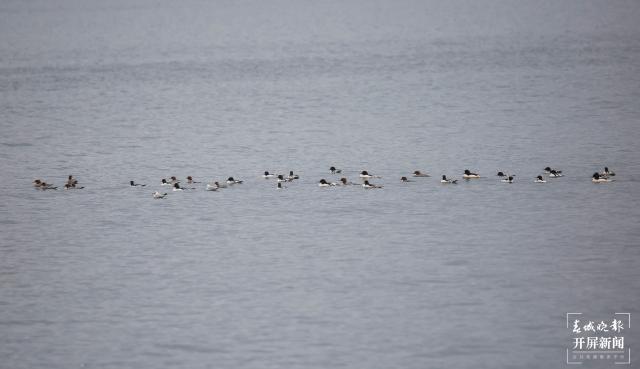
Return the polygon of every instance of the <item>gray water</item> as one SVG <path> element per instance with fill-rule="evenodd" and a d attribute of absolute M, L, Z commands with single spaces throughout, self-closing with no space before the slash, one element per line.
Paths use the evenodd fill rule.
<path fill-rule="evenodd" d="M 1 368 L 563 368 L 574 336 L 566 326 L 567 312 L 579 312 L 610 322 L 616 313 L 640 313 L 640 3 L 633 1 L 247 1 L 7 1 L 0 3 L 0 354 Z M 203 180 L 195 190 L 152 199 L 162 177 Z M 380 175 L 378 191 L 355 186 L 318 188 L 318 179 L 358 181 L 361 170 Z M 72 173 L 84 190 L 35 191 L 34 178 L 62 186 Z M 302 177 L 278 192 L 275 181 L 260 178 L 263 171 L 283 173 L 293 170 Z M 535 185 L 532 180 L 547 166 L 561 168 L 567 176 Z M 589 176 L 607 166 L 618 174 L 614 183 L 592 184 Z M 245 183 L 214 192 L 204 192 L 205 183 L 223 182 L 230 175 Z M 623 332 L 627 349 L 637 352 L 640 335 L 634 325 Z M 433 175 L 410 184 L 398 181 L 416 169 Z M 493 175 L 500 170 L 517 176 L 514 184 L 503 184 Z M 460 178 L 464 168 L 488 176 L 471 182 Z M 457 185 L 440 185 L 442 174 L 461 180 Z M 613 367 L 612 360 L 584 363 L 588 367 Z M 342 175 L 328 174 L 330 165 L 343 169 Z M 147 184 L 141 189 L 128 187 L 130 180 Z"/>

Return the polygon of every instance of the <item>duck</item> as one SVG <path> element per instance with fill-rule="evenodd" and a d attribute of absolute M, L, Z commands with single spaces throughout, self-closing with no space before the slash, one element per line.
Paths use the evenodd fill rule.
<path fill-rule="evenodd" d="M 501 182 L 506 183 L 513 183 L 514 179 L 513 180 L 513 176 L 510 176 L 506 179 L 502 179 Z"/>
<path fill-rule="evenodd" d="M 215 184 L 217 188 L 227 188 L 228 186 L 224 184 L 220 185 L 218 182 L 214 182 L 214 184 Z"/>
<path fill-rule="evenodd" d="M 184 188 L 180 187 L 178 183 L 175 183 L 174 186 L 173 191 L 177 191 L 192 190 L 196 188 Z"/>
<path fill-rule="evenodd" d="M 562 170 L 552 169 L 550 167 L 547 167 L 543 169 L 547 172 L 545 173 L 549 173 L 553 171 L 554 172 L 557 174 L 562 174 Z"/>
<path fill-rule="evenodd" d="M 360 178 L 381 178 L 378 176 L 368 174 L 368 172 L 366 171 L 364 171 L 359 174 Z"/>
<path fill-rule="evenodd" d="M 40 187 L 42 186 L 42 182 L 38 179 L 37 178 L 34 182 L 34 187 Z"/>
<path fill-rule="evenodd" d="M 276 177 L 276 175 L 275 174 L 271 174 L 267 171 L 266 170 L 262 176 L 262 177 L 266 179 L 274 177 Z"/>
<path fill-rule="evenodd" d="M 162 186 L 169 186 L 173 187 L 173 184 L 169 182 L 168 182 L 164 179 L 162 179 L 161 187 Z"/>
<path fill-rule="evenodd" d="M 321 179 L 318 186 L 321 187 L 325 187 L 336 186 L 336 184 L 334 183 L 328 183 L 325 179 Z"/>
<path fill-rule="evenodd" d="M 69 184 L 72 184 L 73 185 L 78 183 L 77 179 L 74 179 L 71 174 L 70 176 L 69 174 L 68 179 L 67 183 Z"/>
<path fill-rule="evenodd" d="M 541 175 L 538 175 L 534 181 L 534 183 L 546 183 L 546 182 L 542 177 Z"/>
<path fill-rule="evenodd" d="M 294 171 L 290 171 L 289 177 L 287 178 L 292 179 L 299 179 L 299 176 L 298 175 L 294 175 L 293 172 Z"/>
<path fill-rule="evenodd" d="M 559 172 L 555 170 L 550 170 L 548 173 L 551 178 L 555 178 L 564 177 L 564 176 L 561 172 L 561 171 Z"/>
<path fill-rule="evenodd" d="M 66 185 L 65 183 L 65 189 L 68 190 L 81 189 L 85 188 L 83 186 L 79 187 L 76 187 L 75 185 L 67 183 Z"/>
<path fill-rule="evenodd" d="M 212 186 L 209 184 L 208 183 L 205 190 L 208 191 L 215 191 L 219 188 L 216 186 Z"/>
<path fill-rule="evenodd" d="M 496 176 L 503 177 L 507 176 L 502 172 L 500 170 L 500 173 L 499 171 L 497 175 L 496 173 Z"/>
<path fill-rule="evenodd" d="M 284 176 L 282 175 L 278 175 L 277 183 L 278 182 L 290 182 L 293 180 L 289 178 L 284 178 Z"/>
<path fill-rule="evenodd" d="M 402 176 L 401 181 L 406 182 L 415 182 L 414 180 L 410 180 L 406 178 L 408 177 L 403 177 Z"/>
<path fill-rule="evenodd" d="M 615 176 L 615 173 L 611 171 L 609 171 L 608 167 L 605 167 L 604 172 L 603 171 L 602 175 L 609 176 Z"/>
<path fill-rule="evenodd" d="M 340 185 L 358 185 L 357 183 L 351 182 L 349 181 L 345 178 L 341 178 L 340 180 L 342 184 Z"/>
<path fill-rule="evenodd" d="M 180 179 L 179 181 L 175 176 L 172 176 L 170 177 L 171 181 L 172 184 L 179 183 L 180 183 Z"/>
<path fill-rule="evenodd" d="M 241 180 L 236 180 L 232 177 L 229 177 L 227 181 L 227 184 L 241 184 L 244 182 Z"/>
<path fill-rule="evenodd" d="M 333 166 L 329 168 L 331 174 L 332 172 L 333 174 L 337 173 L 341 173 L 342 171 L 341 169 L 337 169 Z"/>
<path fill-rule="evenodd" d="M 482 176 L 475 173 L 471 173 L 468 169 L 466 170 L 465 170 L 463 174 L 463 178 L 467 179 L 476 178 L 483 178 Z"/>
<path fill-rule="evenodd" d="M 278 182 L 277 185 L 277 189 L 280 190 L 285 189 L 288 187 L 286 186 L 282 186 L 282 183 Z"/>
<path fill-rule="evenodd" d="M 592 182 L 597 183 L 607 182 L 611 182 L 614 180 L 605 177 L 601 177 L 599 173 L 594 173 L 592 177 Z"/>
<path fill-rule="evenodd" d="M 134 181 L 130 181 L 130 186 L 133 187 L 143 187 L 146 185 L 144 184 L 135 184 Z"/>
<path fill-rule="evenodd" d="M 160 193 L 157 191 L 155 191 L 153 195 L 153 198 L 163 198 L 168 194 L 166 193 Z"/>
<path fill-rule="evenodd" d="M 48 184 L 45 182 L 41 182 L 41 187 L 43 190 L 50 189 L 56 189 L 58 188 L 52 185 L 54 184 Z"/>
<path fill-rule="evenodd" d="M 447 179 L 445 174 L 444 176 L 443 174 L 442 178 L 441 183 L 446 184 L 455 184 L 457 183 L 457 179 Z"/>
<path fill-rule="evenodd" d="M 187 183 L 202 183 L 194 180 L 193 180 L 191 176 L 188 176 L 187 179 Z"/>
<path fill-rule="evenodd" d="M 427 174 L 423 174 L 418 170 L 416 170 L 415 172 L 414 170 L 413 177 L 429 177 L 431 176 Z"/>
<path fill-rule="evenodd" d="M 376 184 L 371 184 L 367 181 L 369 180 L 365 180 L 362 186 L 366 189 L 377 188 L 381 188 L 384 186 L 374 185 Z"/>

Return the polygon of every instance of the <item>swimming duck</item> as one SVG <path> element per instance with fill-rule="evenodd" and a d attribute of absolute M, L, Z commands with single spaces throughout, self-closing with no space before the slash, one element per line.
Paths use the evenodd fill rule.
<path fill-rule="evenodd" d="M 76 187 L 75 185 L 67 183 L 66 185 L 65 183 L 65 188 L 66 190 L 83 189 L 84 187 L 80 186 L 82 187 Z"/>
<path fill-rule="evenodd" d="M 133 187 L 142 187 L 146 185 L 144 184 L 135 184 L 134 181 L 130 181 L 130 186 Z"/>
<path fill-rule="evenodd" d="M 271 174 L 267 171 L 265 171 L 262 177 L 266 179 L 269 178 L 275 177 L 276 176 L 275 174 Z"/>
<path fill-rule="evenodd" d="M 45 182 L 41 182 L 41 187 L 43 190 L 50 189 L 56 189 L 58 188 L 52 185 L 54 184 L 48 184 Z"/>
<path fill-rule="evenodd" d="M 347 179 L 345 178 L 341 178 L 340 181 L 341 181 L 341 185 L 359 185 L 359 184 L 352 182 L 347 181 Z"/>
<path fill-rule="evenodd" d="M 208 191 L 215 191 L 219 188 L 216 186 L 212 186 L 209 184 L 208 183 L 205 190 Z"/>
<path fill-rule="evenodd" d="M 34 187 L 41 187 L 42 184 L 40 180 L 38 179 L 37 178 L 34 182 Z"/>
<path fill-rule="evenodd" d="M 543 169 L 547 172 L 545 173 L 549 173 L 553 171 L 554 172 L 557 174 L 562 174 L 562 170 L 558 170 L 556 169 L 554 170 L 549 167 L 547 167 Z"/>
<path fill-rule="evenodd" d="M 191 176 L 188 176 L 187 179 L 187 183 L 202 183 L 194 180 L 193 180 Z"/>
<path fill-rule="evenodd" d="M 534 181 L 534 183 L 546 183 L 545 179 L 544 181 L 541 175 L 538 175 Z"/>
<path fill-rule="evenodd" d="M 166 193 L 160 193 L 157 191 L 155 191 L 153 195 L 153 198 L 163 198 L 168 194 Z"/>
<path fill-rule="evenodd" d="M 321 179 L 319 182 L 319 187 L 323 187 L 336 186 L 336 184 L 334 183 L 328 183 L 325 179 Z"/>
<path fill-rule="evenodd" d="M 609 171 L 608 167 L 605 167 L 605 169 L 603 173 L 602 174 L 602 175 L 609 176 L 615 176 L 615 173 L 611 171 Z"/>
<path fill-rule="evenodd" d="M 292 179 L 299 179 L 299 176 L 298 175 L 294 175 L 293 172 L 294 171 L 290 171 L 289 177 L 287 178 Z"/>
<path fill-rule="evenodd" d="M 555 178 L 564 177 L 564 176 L 561 172 L 561 171 L 559 172 L 555 170 L 550 170 L 548 173 L 551 178 Z"/>
<path fill-rule="evenodd" d="M 408 177 L 403 177 L 402 176 L 401 181 L 406 182 L 415 182 L 414 180 L 410 180 L 406 178 Z"/>
<path fill-rule="evenodd" d="M 277 183 L 278 182 L 290 182 L 293 180 L 289 178 L 284 178 L 284 176 L 282 175 L 278 175 Z"/>
<path fill-rule="evenodd" d="M 366 171 L 364 171 L 360 173 L 360 178 L 381 178 L 378 176 L 368 174 L 368 172 Z"/>
<path fill-rule="evenodd" d="M 468 169 L 466 170 L 465 170 L 463 174 L 463 178 L 467 179 L 476 178 L 483 178 L 482 176 L 475 173 L 471 173 Z"/>
<path fill-rule="evenodd" d="M 172 184 L 179 183 L 180 183 L 180 179 L 179 181 L 175 176 L 171 176 L 173 177 L 170 177 L 171 181 Z"/>
<path fill-rule="evenodd" d="M 214 184 L 215 184 L 217 188 L 227 188 L 228 186 L 224 184 L 220 185 L 218 182 L 214 182 Z"/>
<path fill-rule="evenodd" d="M 602 177 L 601 177 L 599 173 L 594 173 L 592 177 L 592 182 L 597 183 L 608 182 L 612 182 L 613 180 L 608 178 Z"/>
<path fill-rule="evenodd" d="M 173 191 L 177 191 L 192 190 L 196 188 L 184 188 L 180 187 L 178 183 L 175 183 L 174 186 Z"/>
<path fill-rule="evenodd" d="M 366 189 L 377 188 L 381 188 L 384 186 L 374 185 L 376 184 L 371 184 L 367 181 L 369 180 L 365 180 L 363 185 L 362 186 Z"/>
<path fill-rule="evenodd" d="M 286 186 L 282 186 L 282 183 L 278 182 L 277 185 L 277 189 L 280 190 L 285 189 L 288 187 Z"/>
<path fill-rule="evenodd" d="M 510 176 L 506 179 L 502 179 L 501 182 L 506 183 L 513 183 L 514 179 L 513 180 L 513 176 Z"/>
<path fill-rule="evenodd" d="M 76 184 L 78 183 L 77 179 L 74 179 L 71 174 L 70 176 L 69 174 L 67 183 L 70 184 Z"/>
<path fill-rule="evenodd" d="M 503 177 L 507 176 L 502 172 L 501 171 L 495 176 Z"/>
<path fill-rule="evenodd" d="M 442 178 L 441 183 L 446 184 L 455 184 L 457 183 L 457 179 L 447 179 L 445 175 L 443 175 Z"/>
<path fill-rule="evenodd" d="M 415 171 L 413 174 L 414 177 L 429 177 L 431 176 L 427 174 L 423 174 L 419 171 Z"/>
<path fill-rule="evenodd" d="M 330 173 L 341 173 L 342 170 L 340 169 L 336 169 L 336 168 L 332 166 L 331 168 L 330 166 Z"/>
<path fill-rule="evenodd" d="M 241 184 L 244 182 L 241 180 L 236 180 L 232 177 L 229 177 L 227 181 L 227 184 Z"/>
<path fill-rule="evenodd" d="M 173 184 L 168 182 L 164 179 L 162 179 L 161 187 L 162 186 L 172 186 L 173 188 Z"/>

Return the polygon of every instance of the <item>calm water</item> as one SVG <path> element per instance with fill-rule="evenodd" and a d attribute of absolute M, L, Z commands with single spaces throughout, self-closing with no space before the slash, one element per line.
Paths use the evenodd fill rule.
<path fill-rule="evenodd" d="M 566 327 L 566 312 L 581 312 L 609 322 L 616 313 L 640 314 L 640 3 L 632 1 L 166 1 L 3 1 L 0 5 L 0 337 L 0 368 L 522 368 L 563 367 L 574 336 Z M 351 187 L 318 188 L 319 178 L 355 180 L 362 169 L 380 175 L 380 191 Z M 171 193 L 163 200 L 151 199 L 162 178 L 201 179 L 197 192 Z M 84 191 L 36 191 L 31 184 L 35 178 L 61 185 L 70 173 L 79 179 Z M 293 170 L 302 177 L 282 192 L 259 175 L 265 170 L 282 173 Z M 443 187 L 438 176 L 460 177 L 465 168 L 489 177 Z M 567 176 L 540 184 L 531 183 L 546 165 L 563 169 Z M 204 192 L 204 184 L 230 177 L 246 183 L 215 192 Z M 614 183 L 591 184 L 590 175 L 608 166 L 618 174 Z M 624 332 L 626 348 L 639 349 L 640 335 L 634 325 Z M 397 180 L 416 169 L 434 175 L 408 184 Z M 493 175 L 499 171 L 516 174 L 515 184 L 503 184 Z M 128 187 L 129 180 L 148 184 L 142 190 Z M 612 367 L 612 361 L 599 361 L 586 367 Z M 344 169 L 342 175 L 327 174 L 331 165 Z"/>

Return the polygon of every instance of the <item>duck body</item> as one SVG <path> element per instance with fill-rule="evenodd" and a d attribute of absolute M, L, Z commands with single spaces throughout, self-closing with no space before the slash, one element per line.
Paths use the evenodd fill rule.
<path fill-rule="evenodd" d="M 365 180 L 363 185 L 362 186 L 366 189 L 378 188 L 382 188 L 384 186 L 380 186 L 375 184 L 370 184 L 368 180 Z"/>
<path fill-rule="evenodd" d="M 360 178 L 380 178 L 380 177 L 375 175 L 371 175 L 366 171 L 364 171 L 359 174 Z"/>
<path fill-rule="evenodd" d="M 288 177 L 288 179 L 292 179 L 291 180 L 295 179 L 299 179 L 299 176 L 298 175 L 294 175 L 292 170 L 291 172 L 290 170 L 290 173 Z"/>
<path fill-rule="evenodd" d="M 224 184 L 221 185 L 217 182 L 213 183 L 215 184 L 217 188 L 227 188 L 228 186 Z"/>
<path fill-rule="evenodd" d="M 444 176 L 443 174 L 442 178 L 441 183 L 446 184 L 456 184 L 458 180 L 456 179 L 447 179 L 445 174 Z"/>
<path fill-rule="evenodd" d="M 267 171 L 266 170 L 262 176 L 262 177 L 266 179 L 276 177 L 276 175 L 275 174 L 271 174 Z"/>
<path fill-rule="evenodd" d="M 161 187 L 162 186 L 169 186 L 173 187 L 173 184 L 169 182 L 168 182 L 164 179 L 162 179 Z"/>
<path fill-rule="evenodd" d="M 191 176 L 188 176 L 187 179 L 187 183 L 191 184 L 192 183 L 202 183 L 200 182 L 193 180 Z"/>
<path fill-rule="evenodd" d="M 144 184 L 135 184 L 134 181 L 130 181 L 130 186 L 133 187 L 143 187 L 146 185 Z"/>
<path fill-rule="evenodd" d="M 429 177 L 431 176 L 427 174 L 423 174 L 419 171 L 416 171 L 413 173 L 413 177 Z"/>
<path fill-rule="evenodd" d="M 44 190 L 49 189 L 57 189 L 57 187 L 56 187 L 52 184 L 47 184 L 46 182 L 42 182 L 41 184 L 41 188 Z"/>
<path fill-rule="evenodd" d="M 334 174 L 336 173 L 340 173 L 343 171 L 340 169 L 336 169 L 336 168 L 332 166 L 331 168 L 330 166 L 330 173 Z"/>
<path fill-rule="evenodd" d="M 546 183 L 546 182 L 542 177 L 541 175 L 538 175 L 534 181 L 534 183 Z"/>
<path fill-rule="evenodd" d="M 561 172 L 561 171 L 559 172 L 555 170 L 551 170 L 547 173 L 549 173 L 549 177 L 553 178 L 557 178 L 564 177 L 564 176 Z"/>
<path fill-rule="evenodd" d="M 416 182 L 413 180 L 407 179 L 407 177 L 402 177 L 400 180 L 404 182 Z"/>
<path fill-rule="evenodd" d="M 600 176 L 600 174 L 598 173 L 594 173 L 592 177 L 592 182 L 597 183 L 611 182 L 614 180 L 604 177 Z"/>
<path fill-rule="evenodd" d="M 471 173 L 469 170 L 465 170 L 463 174 L 463 178 L 467 179 L 478 178 L 482 178 L 482 176 L 475 173 Z"/>
<path fill-rule="evenodd" d="M 289 178 L 284 178 L 284 176 L 283 175 L 279 175 L 277 181 L 278 182 L 290 182 L 293 180 Z"/>
<path fill-rule="evenodd" d="M 68 190 L 77 190 L 85 188 L 83 186 L 79 187 L 76 187 L 75 185 L 67 183 L 66 185 L 65 183 L 65 189 Z"/>
<path fill-rule="evenodd" d="M 330 183 L 325 180 L 326 179 L 321 179 L 319 182 L 318 186 L 321 187 L 325 187 L 336 186 L 336 184 L 334 183 Z"/>
<path fill-rule="evenodd" d="M 512 176 L 507 177 L 509 178 L 503 179 L 502 178 L 501 182 L 506 183 L 513 183 L 514 180 Z"/>
<path fill-rule="evenodd" d="M 602 174 L 602 175 L 607 177 L 609 176 L 613 176 L 617 175 L 613 172 L 611 170 L 610 172 L 608 167 L 605 167 L 605 169 L 603 173 Z"/>
<path fill-rule="evenodd" d="M 233 177 L 229 177 L 227 181 L 227 184 L 232 184 L 230 185 L 237 184 L 241 184 L 244 182 L 241 180 L 235 180 Z"/>
<path fill-rule="evenodd" d="M 341 183 L 340 185 L 358 185 L 360 184 L 348 181 L 346 178 L 342 178 L 340 179 Z"/>
<path fill-rule="evenodd" d="M 282 183 L 278 182 L 277 185 L 277 190 L 287 189 L 286 188 L 288 187 L 286 186 L 282 186 Z"/>
<path fill-rule="evenodd" d="M 170 183 L 174 184 L 176 183 L 180 183 L 180 179 L 179 181 L 175 176 L 171 176 L 170 179 L 171 179 Z"/>
<path fill-rule="evenodd" d="M 178 183 L 175 183 L 174 186 L 173 191 L 179 191 L 192 190 L 196 188 L 184 188 L 180 187 Z"/>

